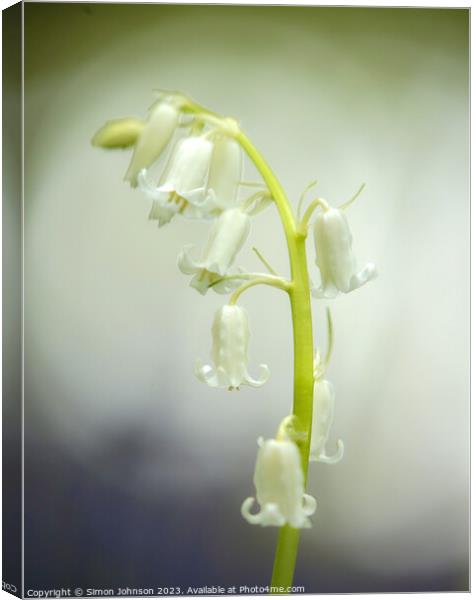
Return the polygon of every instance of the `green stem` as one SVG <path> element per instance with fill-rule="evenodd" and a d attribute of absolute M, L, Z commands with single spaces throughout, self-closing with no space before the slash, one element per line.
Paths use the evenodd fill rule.
<path fill-rule="evenodd" d="M 309 451 L 312 422 L 314 380 L 313 369 L 313 350 L 312 319 L 305 242 L 305 237 L 298 229 L 291 206 L 281 185 L 263 157 L 244 133 L 240 131 L 235 137 L 261 174 L 271 193 L 278 209 L 285 233 L 289 254 L 292 286 L 288 292 L 290 297 L 294 343 L 294 386 L 293 413 L 302 428 L 303 438 L 299 445 L 304 475 L 306 481 L 309 461 Z M 287 587 L 292 585 L 299 541 L 300 531 L 285 525 L 279 532 L 271 584 L 275 588 L 280 588 L 285 592 Z"/>
<path fill-rule="evenodd" d="M 321 207 L 325 211 L 329 211 L 329 206 L 326 201 L 320 198 L 317 198 L 310 204 L 300 222 L 299 226 L 299 230 L 303 236 L 307 234 L 308 225 L 314 211 L 317 207 Z"/>
<path fill-rule="evenodd" d="M 261 154 L 233 119 L 224 119 L 191 101 L 187 101 L 187 110 L 195 114 L 204 121 L 223 130 L 240 144 L 260 173 L 269 189 L 278 209 L 286 237 L 291 271 L 291 285 L 288 291 L 291 304 L 294 345 L 294 380 L 293 413 L 302 429 L 302 441 L 298 442 L 305 481 L 307 477 L 312 419 L 314 380 L 313 367 L 313 349 L 312 320 L 309 283 L 305 244 L 306 234 L 300 231 L 287 197 L 280 183 Z M 300 531 L 285 525 L 279 532 L 271 584 L 274 588 L 278 588 L 286 593 L 288 587 L 292 585 L 299 541 Z"/>
<path fill-rule="evenodd" d="M 238 300 L 241 294 L 248 289 L 256 285 L 267 285 L 275 287 L 289 292 L 293 285 L 291 284 L 281 278 L 273 276 L 264 275 L 253 279 L 244 283 L 234 291 L 230 297 L 229 302 L 230 305 L 234 305 Z"/>

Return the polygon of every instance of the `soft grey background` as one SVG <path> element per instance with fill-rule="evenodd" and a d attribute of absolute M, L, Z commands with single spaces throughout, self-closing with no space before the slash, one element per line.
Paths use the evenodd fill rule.
<path fill-rule="evenodd" d="M 333 303 L 336 343 L 329 375 L 337 391 L 336 415 L 331 442 L 343 437 L 347 452 L 341 464 L 311 467 L 309 491 L 319 500 L 313 528 L 303 533 L 296 583 L 306 585 L 307 592 L 454 590 L 468 589 L 468 373 L 469 333 L 468 70 L 468 10 L 64 4 L 25 4 L 25 294 L 27 585 L 137 585 L 265 585 L 271 568 L 276 530 L 252 528 L 239 515 L 240 502 L 251 493 L 257 436 L 269 437 L 290 408 L 292 381 L 291 329 L 287 299 L 274 290 L 254 289 L 243 299 L 251 321 L 250 368 L 252 375 L 263 361 L 273 373 L 266 387 L 231 393 L 207 388 L 193 378 L 194 360 L 209 358 L 211 319 L 225 299 L 212 293 L 201 298 L 176 267 L 176 257 L 184 243 L 204 244 L 208 225 L 177 220 L 159 231 L 147 218 L 149 202 L 122 182 L 130 152 L 106 152 L 91 147 L 88 140 L 106 119 L 128 115 L 145 116 L 155 88 L 179 89 L 218 112 L 235 116 L 262 151 L 294 202 L 310 180 L 319 179 L 318 193 L 332 203 L 342 203 L 365 181 L 368 188 L 348 212 L 358 262 L 376 261 L 380 279 Z M 288 273 L 286 250 L 279 222 L 273 207 L 256 218 L 249 243 L 237 263 L 253 270 L 261 268 L 250 249 L 255 243 L 283 275 Z M 323 303 L 314 300 L 316 334 L 325 346 Z M 315 279 L 313 248 L 309 245 L 309 261 Z"/>

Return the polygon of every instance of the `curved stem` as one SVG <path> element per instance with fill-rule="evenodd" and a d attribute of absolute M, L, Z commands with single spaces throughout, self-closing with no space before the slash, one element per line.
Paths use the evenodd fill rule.
<path fill-rule="evenodd" d="M 306 210 L 300 222 L 299 226 L 299 230 L 302 236 L 307 236 L 307 230 L 310 219 L 313 213 L 316 208 L 321 207 L 324 211 L 329 209 L 329 206 L 326 201 L 320 198 L 316 198 L 318 199 L 313 200 Z"/>
<path fill-rule="evenodd" d="M 189 100 L 186 108 L 211 125 L 218 126 L 239 143 L 262 176 L 276 204 L 284 230 L 289 255 L 292 285 L 288 290 L 291 306 L 294 346 L 294 374 L 293 413 L 302 427 L 302 441 L 298 444 L 305 481 L 307 477 L 312 419 L 314 382 L 313 364 L 314 360 L 313 349 L 312 319 L 305 242 L 305 237 L 300 233 L 289 201 L 281 185 L 262 155 L 233 119 L 224 119 Z M 293 581 L 300 531 L 287 525 L 280 529 L 274 563 L 271 585 L 284 591 L 291 585 Z"/>
<path fill-rule="evenodd" d="M 239 185 L 243 187 L 253 187 L 251 188 L 262 187 L 266 185 L 262 182 L 242 180 L 242 181 L 239 182 Z"/>
<path fill-rule="evenodd" d="M 262 156 L 249 139 L 241 130 L 235 137 L 256 167 L 270 190 L 277 207 L 285 233 L 288 249 L 291 273 L 292 287 L 289 291 L 291 306 L 294 343 L 294 379 L 293 412 L 302 428 L 302 440 L 298 445 L 300 452 L 304 478 L 307 479 L 312 418 L 314 381 L 313 368 L 313 340 L 309 282 L 306 256 L 305 239 L 298 230 L 291 206 L 280 183 Z M 300 530 L 286 525 L 279 532 L 271 585 L 284 590 L 292 585 L 299 541 Z"/>
<path fill-rule="evenodd" d="M 308 191 L 317 184 L 317 180 L 312 180 L 303 191 L 299 199 L 297 209 L 297 218 L 300 219 L 302 207 L 305 197 Z"/>
<path fill-rule="evenodd" d="M 271 286 L 276 287 L 285 291 L 289 292 L 293 285 L 279 277 L 265 275 L 253 279 L 243 284 L 234 291 L 230 297 L 229 302 L 230 305 L 235 305 L 242 293 L 251 287 L 262 284 Z"/>
<path fill-rule="evenodd" d="M 219 284 L 224 281 L 228 281 L 237 279 L 250 280 L 261 279 L 261 280 L 266 279 L 266 282 L 260 281 L 260 283 L 267 283 L 276 287 L 280 287 L 283 289 L 287 290 L 292 283 L 283 278 L 275 274 L 269 275 L 265 273 L 255 272 L 250 272 L 248 273 L 237 273 L 233 274 L 225 275 L 214 281 L 207 288 L 211 288 Z"/>

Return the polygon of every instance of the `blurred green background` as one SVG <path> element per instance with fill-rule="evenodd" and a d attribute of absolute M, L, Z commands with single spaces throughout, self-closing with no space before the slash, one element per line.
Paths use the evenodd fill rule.
<path fill-rule="evenodd" d="M 310 180 L 318 178 L 318 193 L 335 205 L 347 200 L 364 180 L 366 191 L 348 212 L 358 262 L 376 261 L 380 279 L 332 303 L 336 341 L 329 376 L 336 388 L 336 416 L 329 447 L 340 436 L 346 444 L 346 456 L 338 466 L 312 465 L 309 490 L 319 501 L 312 530 L 304 531 L 295 581 L 309 592 L 444 591 L 468 589 L 468 478 L 469 378 L 468 10 L 414 9 L 25 3 L 25 267 L 26 587 L 192 585 L 264 585 L 271 571 L 276 530 L 250 527 L 239 514 L 241 501 L 254 492 L 252 481 L 258 435 L 270 437 L 291 406 L 292 364 L 290 317 L 286 298 L 273 290 L 253 289 L 244 299 L 251 325 L 250 373 L 265 361 L 273 374 L 266 387 L 231 393 L 209 389 L 193 378 L 194 358 L 208 359 L 212 316 L 225 299 L 215 294 L 200 297 L 176 267 L 176 258 L 184 243 L 205 244 L 208 224 L 177 220 L 161 230 L 147 220 L 149 201 L 122 182 L 130 152 L 107 152 L 90 147 L 90 138 L 105 120 L 128 115 L 145 116 L 155 88 L 179 89 L 215 111 L 237 117 L 275 171 L 294 202 Z M 284 275 L 288 273 L 286 248 L 274 207 L 256 217 L 249 243 L 236 262 L 252 271 L 261 268 L 250 248 L 255 244 Z M 325 346 L 324 303 L 314 300 L 316 337 Z M 314 251 L 309 243 L 310 270 L 315 282 Z M 247 164 L 247 179 L 255 175 Z"/>

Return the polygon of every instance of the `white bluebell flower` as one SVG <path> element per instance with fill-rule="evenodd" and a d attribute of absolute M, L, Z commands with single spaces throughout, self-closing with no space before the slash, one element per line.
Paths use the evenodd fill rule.
<path fill-rule="evenodd" d="M 184 247 L 178 258 L 178 266 L 182 273 L 193 276 L 190 285 L 204 295 L 212 284 L 218 281 L 224 276 L 229 274 L 236 256 L 248 237 L 251 225 L 251 218 L 239 208 L 224 210 L 211 226 L 208 242 L 203 252 L 201 259 L 192 259 L 191 252 L 193 246 L 189 245 Z M 225 281 L 213 286 L 214 290 L 220 293 L 226 293 L 240 283 Z"/>
<path fill-rule="evenodd" d="M 324 368 L 318 352 L 317 351 L 314 365 L 316 382 L 315 385 L 313 411 L 311 440 L 310 445 L 310 461 L 322 462 L 332 464 L 339 462 L 343 458 L 344 452 L 344 444 L 342 440 L 337 440 L 337 449 L 334 455 L 328 456 L 326 450 L 326 446 L 334 418 L 335 394 L 334 386 L 328 381 L 323 378 Z"/>
<path fill-rule="evenodd" d="M 212 142 L 203 136 L 194 136 L 180 139 L 176 145 L 157 187 L 150 182 L 144 168 L 138 175 L 139 188 L 154 202 L 148 219 L 158 220 L 160 226 L 166 224 L 178 213 L 190 218 L 207 218 L 216 214 L 216 206 L 212 200 L 207 194 L 207 181 L 213 146 Z"/>
<path fill-rule="evenodd" d="M 270 439 L 265 441 L 261 437 L 258 441 L 259 447 L 254 476 L 254 483 L 256 490 L 256 499 L 260 506 L 259 512 L 252 514 L 251 509 L 255 499 L 249 496 L 243 503 L 241 509 L 242 515 L 249 523 L 264 526 L 275 526 L 280 527 L 286 524 L 295 528 L 309 528 L 311 524 L 309 517 L 316 511 L 316 500 L 311 496 L 304 493 L 304 478 L 299 451 L 296 444 L 289 440 Z"/>
<path fill-rule="evenodd" d="M 249 330 L 247 315 L 245 309 L 237 305 L 225 305 L 216 312 L 212 328 L 212 359 L 213 365 L 204 365 L 199 361 L 197 361 L 195 373 L 198 379 L 212 387 L 225 387 L 230 390 L 237 389 L 242 385 L 247 385 L 258 387 L 264 384 L 269 379 L 269 369 L 265 364 L 260 365 L 261 372 L 259 379 L 253 379 L 248 372 L 248 353 Z"/>
<path fill-rule="evenodd" d="M 363 285 L 377 276 L 376 266 L 372 263 L 368 263 L 362 270 L 357 271 L 356 260 L 352 248 L 352 236 L 344 211 L 328 207 L 318 213 L 314 226 L 314 240 L 316 252 L 316 263 L 319 269 L 321 277 L 321 283 L 319 287 L 312 290 L 313 295 L 319 298 L 335 298 L 339 292 L 347 293 Z"/>
<path fill-rule="evenodd" d="M 149 112 L 148 118 L 136 141 L 131 161 L 125 176 L 125 180 L 129 181 L 132 187 L 136 187 L 138 183 L 138 175 L 142 169 L 147 169 L 157 160 L 171 139 L 178 124 L 179 120 L 179 107 L 176 102 L 160 101 L 152 106 Z"/>
<path fill-rule="evenodd" d="M 242 177 L 242 153 L 241 148 L 235 140 L 225 136 L 220 136 L 213 138 L 214 146 L 210 164 L 210 168 L 207 185 L 209 197 L 218 210 L 224 210 L 235 207 L 237 203 L 239 185 Z"/>

